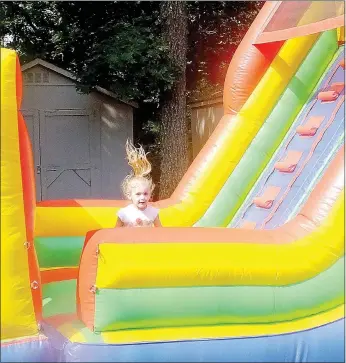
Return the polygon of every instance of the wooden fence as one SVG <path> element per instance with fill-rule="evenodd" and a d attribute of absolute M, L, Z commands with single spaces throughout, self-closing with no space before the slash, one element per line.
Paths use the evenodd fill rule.
<path fill-rule="evenodd" d="M 192 147 L 192 158 L 194 159 L 202 148 L 211 134 L 214 130 L 223 115 L 223 102 L 222 95 L 218 94 L 218 95 L 212 98 L 205 100 L 196 101 L 187 103 L 190 109 L 191 141 Z"/>

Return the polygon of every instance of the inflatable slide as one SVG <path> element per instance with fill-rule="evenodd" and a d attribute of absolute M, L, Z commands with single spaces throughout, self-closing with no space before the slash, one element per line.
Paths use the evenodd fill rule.
<path fill-rule="evenodd" d="M 1 49 L 1 305 L 1 361 L 62 362 L 281 362 L 344 362 L 345 339 L 344 316 L 344 247 L 345 243 L 344 188 L 345 57 L 344 46 L 344 1 L 286 1 L 282 2 L 266 2 L 238 48 L 229 66 L 224 87 L 224 114 L 216 129 L 169 199 L 156 202 L 164 228 L 114 228 L 117 210 L 125 205 L 125 201 L 99 200 L 47 200 L 36 204 L 32 153 L 25 122 L 20 112 L 22 86 L 19 60 L 14 50 Z"/>

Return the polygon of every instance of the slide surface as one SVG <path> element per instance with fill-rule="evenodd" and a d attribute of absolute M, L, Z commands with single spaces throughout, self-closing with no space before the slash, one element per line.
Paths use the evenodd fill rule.
<path fill-rule="evenodd" d="M 310 98 L 291 127 L 288 133 L 254 187 L 247 197 L 243 206 L 238 210 L 237 215 L 228 226 L 234 228 L 245 226 L 258 229 L 273 229 L 283 224 L 296 215 L 335 155 L 344 143 L 344 98 L 345 94 L 344 87 L 344 71 L 340 64 L 345 55 L 343 46 L 333 60 Z M 264 195 L 277 187 L 274 204 L 269 208 L 260 208 L 253 202 L 256 197 Z M 339 95 L 335 102 L 324 102 L 318 99 L 318 94 L 334 86 L 339 88 Z"/>

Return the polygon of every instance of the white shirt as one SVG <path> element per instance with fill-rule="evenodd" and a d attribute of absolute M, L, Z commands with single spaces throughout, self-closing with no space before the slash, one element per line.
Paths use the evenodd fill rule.
<path fill-rule="evenodd" d="M 155 208 L 150 205 L 147 206 L 145 210 L 140 210 L 131 204 L 126 207 L 119 210 L 117 214 L 119 218 L 124 224 L 127 227 L 154 227 L 154 221 L 159 213 L 159 209 Z"/>

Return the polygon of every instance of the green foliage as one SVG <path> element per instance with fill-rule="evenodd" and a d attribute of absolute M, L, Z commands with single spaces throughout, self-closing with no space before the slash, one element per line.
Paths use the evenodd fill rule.
<path fill-rule="evenodd" d="M 187 84 L 188 94 L 192 99 L 202 98 L 206 98 L 216 92 L 222 90 L 225 76 L 230 62 L 234 53 L 264 2 L 260 1 L 220 1 L 218 2 L 196 1 L 194 2 L 188 2 L 189 8 L 189 47 L 187 67 Z"/>
<path fill-rule="evenodd" d="M 6 39 L 7 46 L 15 49 L 20 53 L 22 63 L 39 57 L 76 74 L 85 85 L 84 92 L 96 85 L 109 89 L 125 98 L 158 105 L 166 90 L 170 89 L 177 75 L 177 69 L 168 57 L 165 45 L 161 38 L 160 2 L 150 1 L 82 1 L 42 1 L 34 2 L 8 1 L 0 3 L 0 36 Z M 212 88 L 214 91 L 221 88 L 229 62 L 235 50 L 263 3 L 259 1 L 187 1 L 188 10 L 189 32 L 188 38 L 189 44 L 187 63 L 187 88 L 189 94 L 199 87 L 199 94 L 205 83 L 209 85 L 205 90 Z"/>
<path fill-rule="evenodd" d="M 88 91 L 97 85 L 102 86 L 115 92 L 122 98 L 157 104 L 161 96 L 166 90 L 171 88 L 178 70 L 168 57 L 165 45 L 160 36 L 159 6 L 153 2 L 99 2 L 1 2 L 0 9 L 4 19 L 0 26 L 1 36 L 7 36 L 7 46 L 15 49 L 20 53 L 22 63 L 38 57 L 51 62 L 72 72 L 78 76 L 82 84 L 81 89 Z"/>
<path fill-rule="evenodd" d="M 45 58 L 46 55 L 54 51 L 54 47 L 51 43 L 52 37 L 52 33 L 56 27 L 58 20 L 53 6 L 49 6 L 44 2 L 1 2 L 0 7 L 1 20 L 0 27 L 0 34 L 6 46 L 16 49 L 19 53 L 23 61 L 32 60 L 32 55 Z"/>
<path fill-rule="evenodd" d="M 159 103 L 162 94 L 173 85 L 176 73 L 176 69 L 167 56 L 167 48 L 160 37 L 154 35 L 149 27 L 144 25 L 137 25 L 126 23 L 118 23 L 113 28 L 107 39 L 103 40 L 94 47 L 93 56 L 85 62 L 86 66 L 84 71 L 81 75 L 81 79 L 83 83 L 94 85 L 101 85 L 110 89 L 124 98 L 133 99 L 139 101 L 153 103 Z"/>

